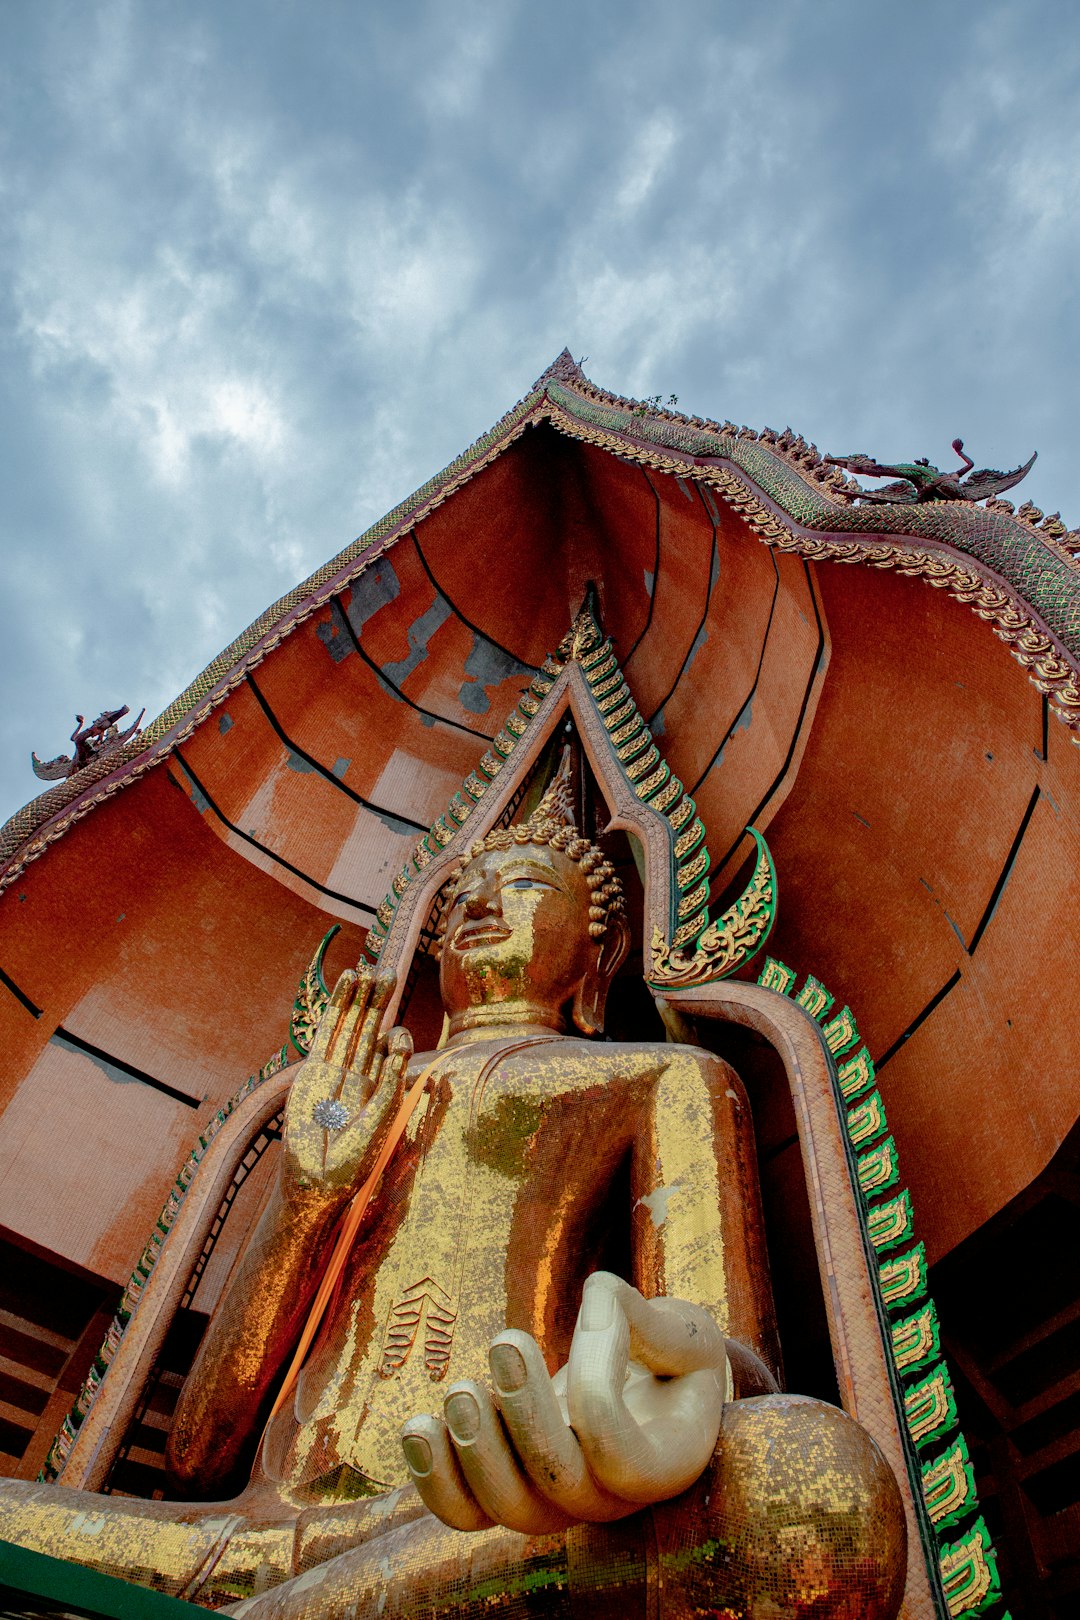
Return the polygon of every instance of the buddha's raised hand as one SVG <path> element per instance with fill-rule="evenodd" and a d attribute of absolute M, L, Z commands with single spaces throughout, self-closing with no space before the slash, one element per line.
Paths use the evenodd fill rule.
<path fill-rule="evenodd" d="M 601 1522 L 627 1516 L 646 1504 L 668 1499 L 690 1486 L 705 1469 L 716 1444 L 724 1400 L 730 1398 L 730 1373 L 723 1334 L 704 1310 L 686 1302 L 664 1298 L 649 1300 L 612 1273 L 596 1273 L 587 1280 L 567 1366 L 551 1379 L 536 1341 L 522 1331 L 508 1330 L 494 1339 L 489 1355 L 495 1394 L 470 1380 L 454 1384 L 444 1402 L 445 1421 L 427 1415 L 408 1420 L 401 1435 L 411 1475 L 427 1507 L 447 1524 L 464 1531 L 498 1523 L 525 1533 L 544 1533 L 580 1521 Z"/>
<path fill-rule="evenodd" d="M 393 974 L 378 975 L 364 964 L 341 974 L 315 1034 L 311 1049 L 290 1090 L 285 1112 L 281 1180 L 282 1193 L 289 1201 L 302 1202 L 312 1198 L 340 1202 L 360 1186 L 374 1161 L 383 1129 L 402 1100 L 406 1070 L 413 1050 L 411 1036 L 400 1026 L 380 1037 L 379 1024 L 396 983 Z"/>

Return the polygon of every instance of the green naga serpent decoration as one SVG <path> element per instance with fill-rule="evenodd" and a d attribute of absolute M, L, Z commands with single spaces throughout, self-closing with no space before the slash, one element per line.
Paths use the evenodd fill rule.
<path fill-rule="evenodd" d="M 654 929 L 651 945 L 651 963 L 647 977 L 652 986 L 666 989 L 704 984 L 728 977 L 764 945 L 775 921 L 777 905 L 777 879 L 772 857 L 764 838 L 754 827 L 746 830 L 755 841 L 756 851 L 754 869 L 747 887 L 731 906 L 716 919 L 708 923 L 690 950 L 671 948 L 659 929 Z"/>
<path fill-rule="evenodd" d="M 302 1056 L 306 1056 L 310 1050 L 315 1031 L 329 1000 L 330 991 L 325 981 L 323 970 L 326 953 L 330 943 L 340 930 L 340 924 L 334 924 L 324 935 L 300 982 L 290 1019 L 290 1039 L 293 1046 Z"/>
<path fill-rule="evenodd" d="M 860 490 L 857 498 L 867 503 L 890 504 L 913 504 L 930 501 L 960 501 L 972 503 L 998 495 L 1022 481 L 1031 469 L 1037 457 L 1037 451 L 1023 465 L 1008 472 L 986 468 L 972 471 L 974 464 L 964 451 L 962 439 L 952 440 L 952 447 L 965 463 L 954 473 L 943 472 L 923 457 L 912 463 L 882 464 L 865 454 L 824 457 L 825 462 L 864 476 L 889 477 L 897 481 L 876 490 Z"/>

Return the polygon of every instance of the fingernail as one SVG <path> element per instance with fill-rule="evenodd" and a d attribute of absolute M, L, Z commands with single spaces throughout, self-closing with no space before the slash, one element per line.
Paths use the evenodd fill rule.
<path fill-rule="evenodd" d="M 476 1438 L 480 1427 L 480 1411 L 475 1398 L 467 1391 L 459 1391 L 449 1396 L 445 1402 L 444 1411 L 447 1424 L 454 1439 L 463 1443 L 471 1442 Z"/>
<path fill-rule="evenodd" d="M 588 1331 L 598 1331 L 610 1328 L 614 1320 L 615 1303 L 613 1295 L 607 1288 L 592 1287 L 586 1286 L 579 1315 L 579 1326 Z"/>
<path fill-rule="evenodd" d="M 489 1351 L 489 1363 L 496 1386 L 500 1393 L 505 1394 L 515 1393 L 525 1385 L 528 1375 L 526 1363 L 520 1351 L 511 1343 L 494 1344 Z"/>
<path fill-rule="evenodd" d="M 402 1437 L 402 1445 L 405 1459 L 411 1471 L 416 1475 L 423 1477 L 432 1471 L 432 1454 L 428 1442 L 420 1436 L 407 1435 Z"/>

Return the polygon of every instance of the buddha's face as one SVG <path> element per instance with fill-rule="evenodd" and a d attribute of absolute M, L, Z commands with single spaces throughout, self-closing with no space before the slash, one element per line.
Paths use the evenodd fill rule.
<path fill-rule="evenodd" d="M 573 859 L 548 845 L 529 843 L 503 851 L 486 851 L 473 858 L 461 873 L 451 899 L 441 956 L 441 989 L 452 1028 L 481 1025 L 487 1018 L 538 1021 L 561 1026 L 567 1007 L 573 1005 L 576 1021 L 583 987 L 598 985 L 605 942 L 591 939 L 589 932 L 591 894 L 585 874 Z M 597 1018 L 586 1027 L 598 1027 Z"/>

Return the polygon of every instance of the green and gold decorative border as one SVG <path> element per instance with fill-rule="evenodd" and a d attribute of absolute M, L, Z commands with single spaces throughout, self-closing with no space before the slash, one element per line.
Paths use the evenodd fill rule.
<path fill-rule="evenodd" d="M 874 1278 L 899 1392 L 902 1426 L 909 1438 L 921 1494 L 949 1620 L 1011 1620 L 1004 1608 L 995 1550 L 979 1505 L 967 1444 L 958 1424 L 954 1391 L 942 1353 L 937 1311 L 929 1295 L 925 1246 L 916 1239 L 911 1193 L 901 1186 L 897 1147 L 887 1128 L 885 1107 L 875 1083 L 875 1067 L 849 1006 L 834 1014 L 834 998 L 817 978 L 807 975 L 793 1000 L 819 1022 L 835 1066 L 835 1097 L 853 1153 L 860 1217 L 867 1249 L 875 1257 Z M 798 974 L 789 966 L 768 956 L 758 979 L 760 986 L 792 996 Z"/>

